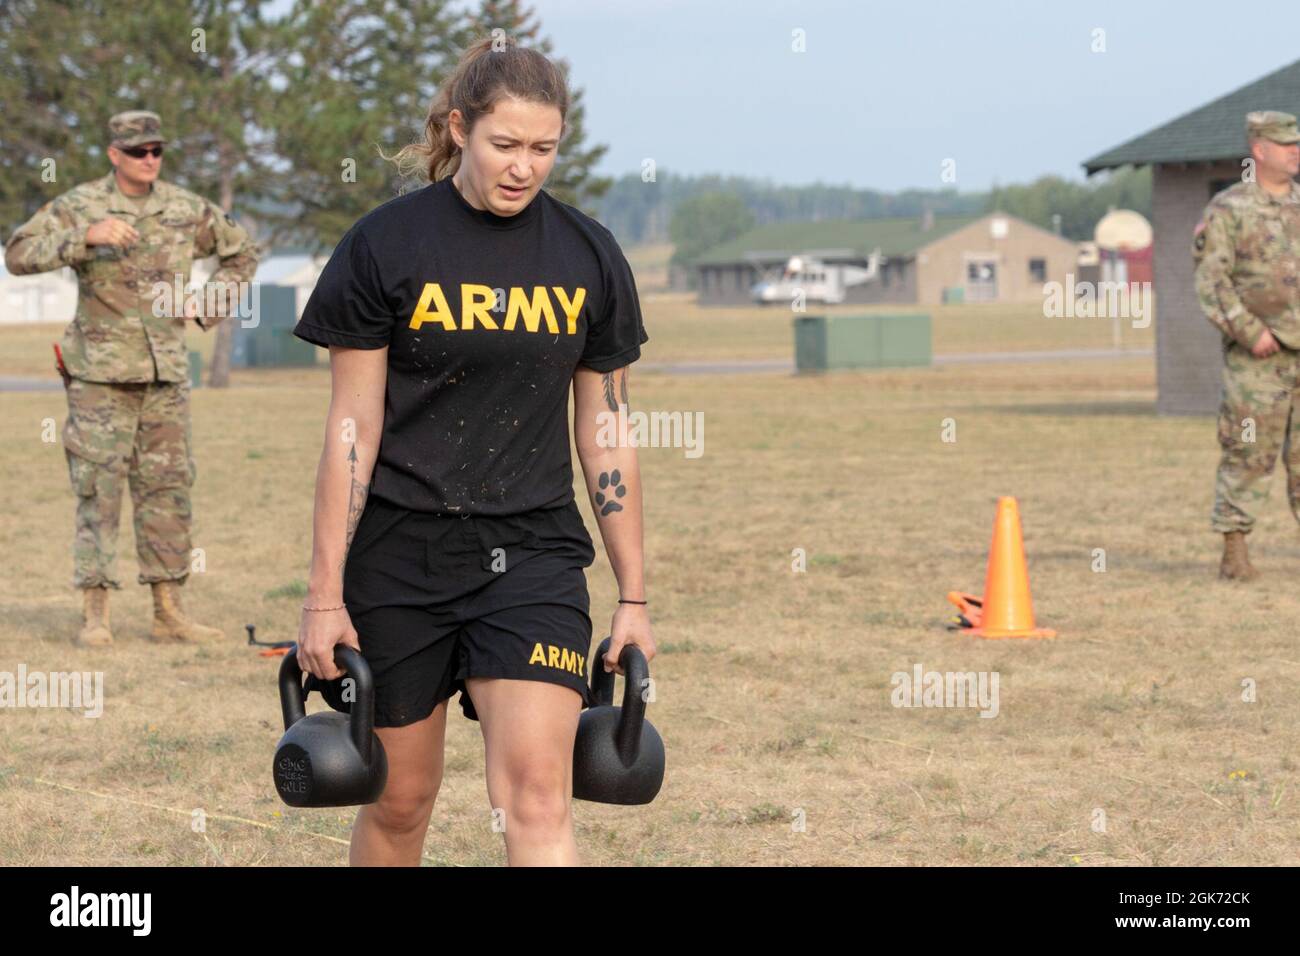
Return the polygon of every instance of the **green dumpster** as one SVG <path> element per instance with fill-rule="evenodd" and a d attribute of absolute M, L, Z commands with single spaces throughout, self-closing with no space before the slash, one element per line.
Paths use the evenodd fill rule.
<path fill-rule="evenodd" d="M 797 371 L 818 371 L 841 368 L 870 368 L 927 366 L 931 364 L 931 317 L 927 314 L 872 314 L 868 315 L 801 316 L 794 319 L 795 361 Z"/>
<path fill-rule="evenodd" d="M 244 321 L 233 316 L 225 321 L 236 322 L 231 362 L 233 367 L 293 367 L 312 366 L 316 364 L 316 346 L 293 336 L 292 331 L 297 322 L 296 305 L 296 291 L 293 287 L 264 284 L 258 288 L 252 320 L 246 325 Z"/>

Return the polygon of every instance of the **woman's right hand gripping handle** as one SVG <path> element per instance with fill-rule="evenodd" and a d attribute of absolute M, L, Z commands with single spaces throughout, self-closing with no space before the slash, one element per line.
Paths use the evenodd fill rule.
<path fill-rule="evenodd" d="M 331 401 L 327 417 L 325 438 L 316 478 L 312 555 L 307 594 L 299 627 L 298 658 L 302 670 L 328 681 L 345 673 L 333 663 L 334 647 L 341 642 L 360 651 L 359 639 L 343 601 L 343 570 L 348 550 L 364 507 L 382 433 L 388 348 L 361 349 L 330 346 L 331 374 Z"/>
<path fill-rule="evenodd" d="M 359 639 L 346 608 L 324 611 L 315 611 L 304 608 L 299 626 L 297 659 L 302 670 L 324 680 L 332 680 L 346 673 L 334 663 L 334 647 L 339 643 L 345 644 L 360 652 Z"/>

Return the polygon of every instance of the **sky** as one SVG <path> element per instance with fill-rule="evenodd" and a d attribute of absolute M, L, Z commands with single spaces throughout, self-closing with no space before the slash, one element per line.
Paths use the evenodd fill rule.
<path fill-rule="evenodd" d="M 530 5 L 557 55 L 570 61 L 574 86 L 582 87 L 590 139 L 610 147 L 596 171 L 605 176 L 639 171 L 644 158 L 680 174 L 735 174 L 797 186 L 816 182 L 890 191 L 951 186 L 969 192 L 1054 174 L 1082 182 L 1081 161 L 1300 58 L 1300 3 L 1268 0 L 1238 5 L 1191 0 L 922 2 L 855 0 L 534 0 Z M 796 29 L 804 32 L 805 52 L 792 51 Z"/>

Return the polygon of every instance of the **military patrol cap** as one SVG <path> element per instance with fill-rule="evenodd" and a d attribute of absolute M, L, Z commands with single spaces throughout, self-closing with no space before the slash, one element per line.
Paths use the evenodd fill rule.
<path fill-rule="evenodd" d="M 1247 114 L 1246 121 L 1248 138 L 1259 137 L 1280 144 L 1289 144 L 1300 142 L 1300 132 L 1297 128 L 1297 117 L 1291 114 L 1278 111 L 1255 111 Z"/>
<path fill-rule="evenodd" d="M 161 121 L 158 114 L 148 111 L 126 111 L 115 115 L 109 121 L 108 126 L 111 145 L 120 148 L 127 148 L 147 143 L 165 141 L 161 132 Z"/>

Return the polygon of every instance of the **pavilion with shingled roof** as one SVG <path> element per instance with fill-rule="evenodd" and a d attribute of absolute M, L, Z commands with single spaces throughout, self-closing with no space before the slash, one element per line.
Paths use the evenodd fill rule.
<path fill-rule="evenodd" d="M 1083 165 L 1088 175 L 1124 166 L 1153 166 L 1152 224 L 1154 232 L 1154 276 L 1158 412 L 1162 414 L 1203 414 L 1218 411 L 1222 362 L 1221 335 L 1201 311 L 1194 289 L 1192 246 L 1194 230 L 1212 196 L 1242 179 L 1243 159 L 1249 156 L 1245 140 L 1245 116 L 1255 110 L 1277 110 L 1300 115 L 1300 61 L 1295 62 L 1085 161 Z"/>

